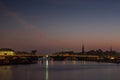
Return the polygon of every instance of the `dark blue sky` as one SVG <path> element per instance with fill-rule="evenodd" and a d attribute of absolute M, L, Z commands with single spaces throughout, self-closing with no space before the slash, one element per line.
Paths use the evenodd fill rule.
<path fill-rule="evenodd" d="M 84 43 L 86 47 L 86 50 L 102 48 L 102 49 L 107 50 L 112 45 L 114 49 L 119 51 L 120 49 L 120 35 L 119 37 L 120 31 L 120 15 L 119 17 L 120 11 L 120 1 L 118 0 L 28 0 L 1 0 L 0 3 L 0 38 L 1 36 L 0 45 L 1 43 L 0 48 L 7 47 L 9 47 L 18 50 L 27 50 L 36 49 L 42 53 L 53 52 L 65 50 L 69 50 L 80 51 L 81 49 L 81 44 Z"/>

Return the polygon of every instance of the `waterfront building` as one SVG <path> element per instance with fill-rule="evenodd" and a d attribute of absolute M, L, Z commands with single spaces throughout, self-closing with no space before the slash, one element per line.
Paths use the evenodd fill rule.
<path fill-rule="evenodd" d="M 15 51 L 9 48 L 1 48 L 0 51 L 0 56 L 4 56 L 11 55 L 9 56 L 15 55 Z"/>

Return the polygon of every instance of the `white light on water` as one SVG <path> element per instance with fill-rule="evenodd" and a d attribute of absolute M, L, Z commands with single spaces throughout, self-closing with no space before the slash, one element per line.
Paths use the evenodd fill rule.
<path fill-rule="evenodd" d="M 48 60 L 46 60 L 46 68 L 48 65 Z"/>
<path fill-rule="evenodd" d="M 46 60 L 46 80 L 48 80 L 48 60 Z"/>

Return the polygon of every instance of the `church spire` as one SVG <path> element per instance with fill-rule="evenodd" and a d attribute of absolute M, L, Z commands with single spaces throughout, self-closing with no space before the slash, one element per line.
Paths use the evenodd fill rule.
<path fill-rule="evenodd" d="M 85 53 L 84 46 L 84 44 L 82 44 L 82 53 Z"/>
<path fill-rule="evenodd" d="M 110 52 L 112 52 L 113 51 L 111 46 L 110 48 Z"/>

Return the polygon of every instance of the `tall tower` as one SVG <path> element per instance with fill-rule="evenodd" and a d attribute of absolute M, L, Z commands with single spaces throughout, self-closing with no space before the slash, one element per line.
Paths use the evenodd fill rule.
<path fill-rule="evenodd" d="M 84 46 L 84 44 L 82 44 L 82 53 L 85 53 Z"/>

